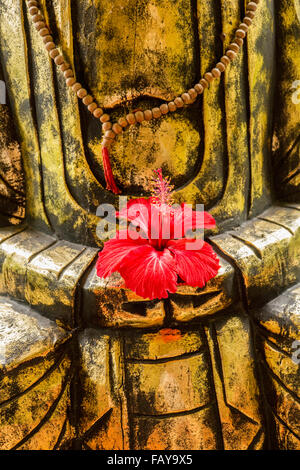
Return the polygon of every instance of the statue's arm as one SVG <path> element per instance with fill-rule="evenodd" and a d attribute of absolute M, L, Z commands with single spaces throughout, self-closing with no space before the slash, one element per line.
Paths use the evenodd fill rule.
<path fill-rule="evenodd" d="M 277 60 L 276 66 L 277 84 L 274 101 L 273 167 L 275 188 L 278 198 L 285 201 L 300 202 L 300 44 L 299 40 L 300 34 L 300 5 L 298 0 L 284 0 L 278 3 L 277 12 L 277 30 L 276 34 L 277 38 Z"/>

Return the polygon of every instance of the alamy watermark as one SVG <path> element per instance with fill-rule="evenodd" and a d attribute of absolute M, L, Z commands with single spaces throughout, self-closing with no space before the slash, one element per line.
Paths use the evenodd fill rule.
<path fill-rule="evenodd" d="M 292 357 L 292 361 L 297 365 L 299 365 L 300 363 L 300 342 L 299 340 L 295 340 L 292 344 L 292 352 L 293 350 Z"/>
<path fill-rule="evenodd" d="M 292 85 L 291 89 L 295 91 L 292 94 L 292 101 L 294 105 L 300 104 L 300 80 L 295 80 L 292 84 Z"/>
<path fill-rule="evenodd" d="M 6 103 L 6 86 L 4 81 L 2 80 L 0 80 L 0 105 L 5 105 Z"/>
<path fill-rule="evenodd" d="M 127 208 L 127 196 L 119 196 L 119 208 L 117 212 L 114 205 L 108 204 L 102 204 L 98 206 L 96 214 L 100 219 L 96 229 L 97 237 L 102 241 L 113 238 L 117 235 L 119 239 L 127 239 L 136 240 L 140 237 L 153 240 L 171 240 L 186 239 L 186 245 L 185 249 L 192 250 L 198 250 L 202 248 L 204 236 L 204 204 L 197 204 L 194 211 L 192 205 L 188 204 L 181 206 L 177 204 L 158 206 L 154 204 L 149 205 L 131 202 L 130 206 Z"/>

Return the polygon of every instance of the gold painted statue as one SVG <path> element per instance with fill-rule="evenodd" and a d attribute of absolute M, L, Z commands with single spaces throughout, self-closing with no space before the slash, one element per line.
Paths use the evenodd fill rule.
<path fill-rule="evenodd" d="M 0 77 L 6 84 L 9 106 L 2 105 L 0 116 L 0 295 L 0 449 L 300 449 L 299 410 L 300 182 L 300 101 L 298 97 L 300 61 L 300 8 L 298 0 L 262 0 L 239 56 L 195 103 L 157 120 L 132 127 L 119 136 L 111 150 L 112 168 L 124 196 L 149 195 L 148 181 L 153 169 L 162 168 L 175 186 L 175 201 L 203 205 L 216 219 L 218 228 L 207 236 L 220 257 L 221 271 L 202 289 L 182 286 L 166 300 L 148 301 L 123 288 L 118 275 L 104 281 L 96 277 L 95 262 L 102 241 L 97 238 L 97 207 L 102 203 L 118 204 L 118 197 L 106 190 L 101 160 L 101 127 L 66 85 L 63 75 L 51 61 L 38 33 L 31 22 L 25 0 L 2 0 L 0 7 Z M 116 120 L 134 110 L 158 106 L 190 88 L 223 54 L 243 16 L 248 1 L 128 0 L 58 0 L 54 2 L 39 1 L 56 43 L 74 69 L 77 79 Z M 25 185 L 26 214 L 24 218 L 23 180 Z"/>

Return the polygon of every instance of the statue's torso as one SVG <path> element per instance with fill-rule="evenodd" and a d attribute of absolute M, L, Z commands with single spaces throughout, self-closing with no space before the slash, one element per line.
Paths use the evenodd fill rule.
<path fill-rule="evenodd" d="M 217 219 L 219 227 L 229 228 L 260 212 L 270 204 L 270 170 L 268 164 L 271 149 L 275 54 L 274 3 L 269 1 L 262 4 L 242 52 L 226 72 L 224 78 L 215 82 L 195 104 L 157 121 L 133 127 L 118 138 L 112 151 L 113 169 L 124 194 L 137 195 L 147 192 L 147 181 L 154 169 L 160 167 L 170 176 L 177 190 L 177 202 L 203 203 Z M 116 119 L 131 110 L 161 103 L 190 88 L 210 68 L 217 62 L 230 42 L 243 14 L 242 1 L 219 2 L 159 1 L 91 2 L 87 1 L 46 3 L 46 10 L 55 40 L 76 71 L 76 77 Z M 28 176 L 27 180 L 28 215 L 79 242 L 86 236 L 90 243 L 95 243 L 96 208 L 102 202 L 115 200 L 103 188 L 104 183 L 101 159 L 101 124 L 85 110 L 67 87 L 61 72 L 53 68 L 40 37 L 29 21 L 25 8 L 23 21 L 18 2 L 8 6 L 4 1 L 2 12 L 7 18 L 1 32 L 3 44 L 2 53 L 6 77 L 14 90 L 12 102 L 23 142 L 24 166 Z M 67 227 L 76 226 L 76 230 L 66 229 L 66 213 L 74 217 Z M 17 38 L 12 33 L 14 27 L 23 32 Z M 27 61 L 24 46 L 29 51 Z"/>

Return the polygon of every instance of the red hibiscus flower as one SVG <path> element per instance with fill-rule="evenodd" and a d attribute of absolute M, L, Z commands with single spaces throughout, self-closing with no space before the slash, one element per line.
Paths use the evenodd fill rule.
<path fill-rule="evenodd" d="M 132 290 L 141 297 L 151 299 L 167 298 L 169 293 L 175 293 L 180 281 L 194 287 L 203 287 L 208 280 L 216 276 L 219 269 L 219 261 L 211 246 L 199 238 L 185 238 L 188 231 L 202 228 L 212 228 L 216 225 L 213 217 L 206 212 L 202 212 L 199 218 L 199 212 L 188 210 L 186 203 L 176 207 L 170 205 L 170 195 L 171 187 L 168 180 L 162 178 L 161 170 L 157 170 L 158 176 L 156 182 L 159 190 L 154 190 L 154 197 L 148 199 L 142 198 L 130 200 L 125 208 L 118 213 L 118 218 L 127 220 L 131 223 L 127 229 L 118 231 L 116 237 L 106 242 L 102 251 L 100 252 L 96 267 L 98 276 L 104 278 L 110 276 L 113 272 L 118 271 L 124 279 L 126 287 Z"/>

